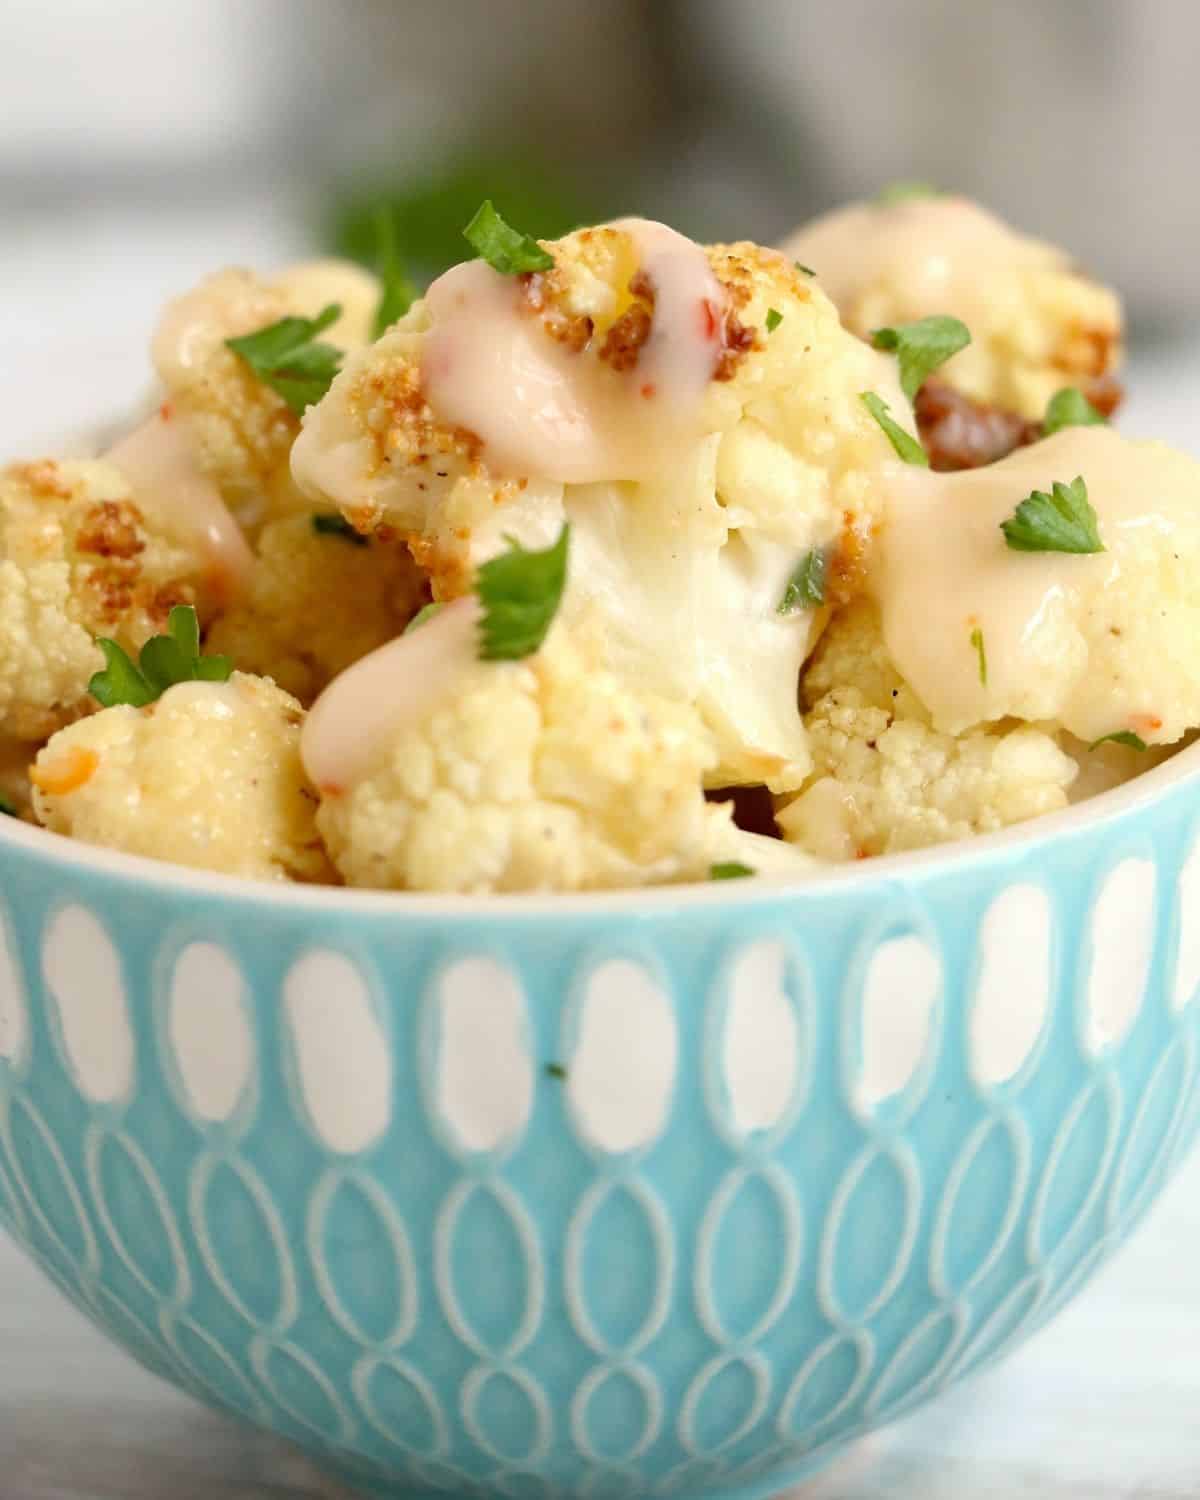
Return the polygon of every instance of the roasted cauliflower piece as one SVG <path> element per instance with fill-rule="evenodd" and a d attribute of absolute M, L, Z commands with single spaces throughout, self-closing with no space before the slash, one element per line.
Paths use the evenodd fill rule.
<path fill-rule="evenodd" d="M 0 737 L 38 743 L 88 709 L 88 681 L 104 664 L 94 636 L 110 637 L 135 654 L 147 638 L 162 628 L 173 605 L 194 602 L 203 618 L 211 612 L 206 560 L 167 537 L 116 468 L 100 460 L 62 462 L 44 461 L 12 465 L 0 472 Z"/>
<path fill-rule="evenodd" d="M 911 468 L 891 485 L 871 581 L 889 654 L 941 733 L 956 734 L 979 725 L 1012 717 L 1067 732 L 1087 744 L 1113 734 L 1133 735 L 1147 745 L 1169 745 L 1200 724 L 1200 463 L 1162 444 L 1128 440 L 1106 426 L 1077 426 L 1062 431 L 980 470 L 941 475 Z"/>
<path fill-rule="evenodd" d="M 335 677 L 360 658 L 399 634 L 425 598 L 425 582 L 404 544 L 380 531 L 368 539 L 351 530 L 340 515 L 304 513 L 267 523 L 258 540 L 256 561 L 245 595 L 217 620 L 206 636 L 209 651 L 227 655 L 245 672 L 268 676 L 307 705 Z"/>
<path fill-rule="evenodd" d="M 859 397 L 866 390 L 882 395 L 898 424 L 912 426 L 912 413 L 897 384 L 894 361 L 847 335 L 823 293 L 781 254 L 746 243 L 702 249 L 660 225 L 623 221 L 545 244 L 552 268 L 521 276 L 502 276 L 481 261 L 452 269 L 376 345 L 351 357 L 322 402 L 308 411 L 293 453 L 293 476 L 313 500 L 338 506 L 358 528 L 387 524 L 404 534 L 441 600 L 466 593 L 477 568 L 514 536 L 529 548 L 546 546 L 569 520 L 574 562 L 563 610 L 565 624 L 603 630 L 607 666 L 638 689 L 695 705 L 717 742 L 712 784 L 765 782 L 778 791 L 800 786 L 810 764 L 795 699 L 799 671 L 824 618 L 820 611 L 778 612 L 790 574 L 814 547 L 834 550 L 834 584 L 850 587 L 879 508 L 880 478 L 899 465 L 887 439 Z"/>
<path fill-rule="evenodd" d="M 364 887 L 471 892 L 592 889 L 706 878 L 729 827 L 728 810 L 706 804 L 700 783 L 715 761 L 711 737 L 693 708 L 640 690 L 605 669 L 595 641 L 575 641 L 557 624 L 540 652 L 521 661 L 480 661 L 475 657 L 474 602 L 463 599 L 337 680 L 311 714 L 304 738 L 305 765 L 323 797 L 317 820 L 331 857 L 348 884 Z M 376 708 L 385 698 L 404 705 L 398 717 L 365 730 L 353 706 Z M 353 775 L 344 776 L 347 754 L 359 762 Z"/>
<path fill-rule="evenodd" d="M 377 278 L 350 262 L 327 260 L 298 265 L 266 280 L 245 268 L 219 271 L 167 305 L 152 342 L 152 356 L 169 412 L 183 422 L 198 471 L 213 480 L 238 521 L 252 530 L 267 517 L 303 505 L 290 480 L 288 458 L 300 421 L 287 402 L 226 345 L 226 340 L 260 330 L 286 317 L 315 317 L 331 302 L 341 305 L 341 317 L 320 335 L 321 340 L 348 351 L 369 342 L 381 291 Z"/>
<path fill-rule="evenodd" d="M 803 791 L 776 812 L 780 829 L 788 841 L 820 859 L 841 861 L 926 846 L 987 832 L 1064 807 L 1078 767 L 1049 734 L 1031 726 L 986 726 L 953 736 L 935 730 L 923 705 L 897 672 L 883 642 L 875 607 L 863 601 L 838 615 L 823 636 L 804 679 L 805 718 L 814 760 L 814 773 Z"/>
<path fill-rule="evenodd" d="M 968 398 L 1030 420 L 1041 420 L 1050 397 L 1066 386 L 1080 387 L 1108 411 L 1119 396 L 1113 377 L 1121 362 L 1123 330 L 1121 306 L 1115 292 L 1084 275 L 1060 249 L 1019 233 L 982 207 L 962 197 L 930 194 L 848 205 L 797 229 L 784 243 L 784 251 L 812 268 L 849 330 L 867 340 L 875 330 L 945 313 L 966 322 L 973 342 L 945 365 L 938 375 Z"/>
<path fill-rule="evenodd" d="M 269 681 L 236 672 L 228 682 L 187 682 L 170 688 L 156 701 L 142 708 L 112 706 L 57 733 L 39 754 L 31 772 L 36 819 L 47 828 L 94 844 L 198 868 L 269 880 L 324 881 L 333 877 L 314 824 L 318 798 L 305 779 L 299 753 L 301 705 Z"/>

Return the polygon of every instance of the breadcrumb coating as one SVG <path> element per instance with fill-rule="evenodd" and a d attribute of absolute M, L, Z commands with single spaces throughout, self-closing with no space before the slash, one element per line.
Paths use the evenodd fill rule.
<path fill-rule="evenodd" d="M 154 528 L 119 471 L 103 461 L 44 461 L 11 465 L 0 472 L 0 735 L 37 743 L 90 708 L 87 690 L 90 677 L 104 665 L 94 636 L 112 637 L 134 656 L 148 637 L 162 630 L 172 605 L 193 602 L 205 617 L 208 611 L 203 585 L 206 563 Z"/>

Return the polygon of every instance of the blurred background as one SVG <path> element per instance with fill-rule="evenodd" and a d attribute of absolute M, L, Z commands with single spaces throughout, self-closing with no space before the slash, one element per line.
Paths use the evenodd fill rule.
<path fill-rule="evenodd" d="M 325 248 L 371 258 L 375 206 L 390 205 L 411 272 L 424 279 L 463 253 L 460 228 L 486 194 L 521 228 L 544 234 L 630 210 L 665 218 L 698 237 L 776 238 L 807 216 L 894 179 L 915 177 L 978 196 L 1022 227 L 1064 244 L 1127 297 L 1137 350 L 1148 353 L 1158 427 L 1190 419 L 1191 400 L 1178 397 L 1200 311 L 1200 285 L 1191 271 L 1200 245 L 1200 200 L 1190 187 L 1199 113 L 1194 63 L 1200 49 L 1200 7 L 1191 0 L 837 0 L 439 0 L 5 0 L 0 9 L 0 235 L 6 398 L 0 448 L 37 447 L 145 378 L 145 338 L 160 300 L 218 264 L 270 264 Z M 1137 386 L 1126 426 L 1140 412 Z"/>

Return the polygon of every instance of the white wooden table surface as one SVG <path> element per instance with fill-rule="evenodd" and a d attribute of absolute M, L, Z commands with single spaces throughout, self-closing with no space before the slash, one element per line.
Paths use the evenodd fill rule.
<path fill-rule="evenodd" d="M 1200 1500 L 1200 1152 L 1172 1185 L 1136 1240 L 1059 1319 L 1007 1363 L 856 1449 L 827 1475 L 804 1490 L 804 1500 Z M 0 1500 L 295 1500 L 342 1495 L 291 1450 L 212 1415 L 148 1375 L 103 1341 L 8 1242 L 0 1236 Z M 69 227 L 7 220 L 0 250 L 2 385 L 0 392 L 0 457 L 39 454 L 60 434 L 112 413 L 114 391 L 136 396 L 146 379 L 145 340 L 161 298 L 223 261 L 268 262 L 301 248 L 292 204 L 259 193 L 244 202 L 135 217 L 103 208 L 76 212 Z M 1177 350 L 1142 359 L 1129 378 L 1135 393 L 1122 426 L 1200 451 L 1200 332 Z"/>

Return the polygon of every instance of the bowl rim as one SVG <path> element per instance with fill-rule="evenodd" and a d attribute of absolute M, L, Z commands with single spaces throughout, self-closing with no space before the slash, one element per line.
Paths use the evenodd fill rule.
<path fill-rule="evenodd" d="M 752 879 L 682 883 L 577 892 L 538 891 L 497 894 L 387 891 L 263 880 L 199 869 L 94 845 L 11 818 L 0 816 L 0 858 L 24 851 L 85 873 L 105 875 L 127 884 L 149 884 L 194 897 L 222 898 L 251 905 L 404 918 L 526 918 L 549 914 L 604 917 L 666 915 L 717 907 L 753 908 L 787 901 L 796 905 L 848 890 L 925 881 L 945 872 L 947 868 L 992 856 L 1029 854 L 1046 843 L 1129 817 L 1159 801 L 1194 775 L 1200 783 L 1200 744 L 1199 740 L 1119 786 L 1059 811 L 1014 824 L 1005 829 L 916 850 L 877 856 L 863 861 L 822 866 L 816 874 L 765 872 Z"/>

